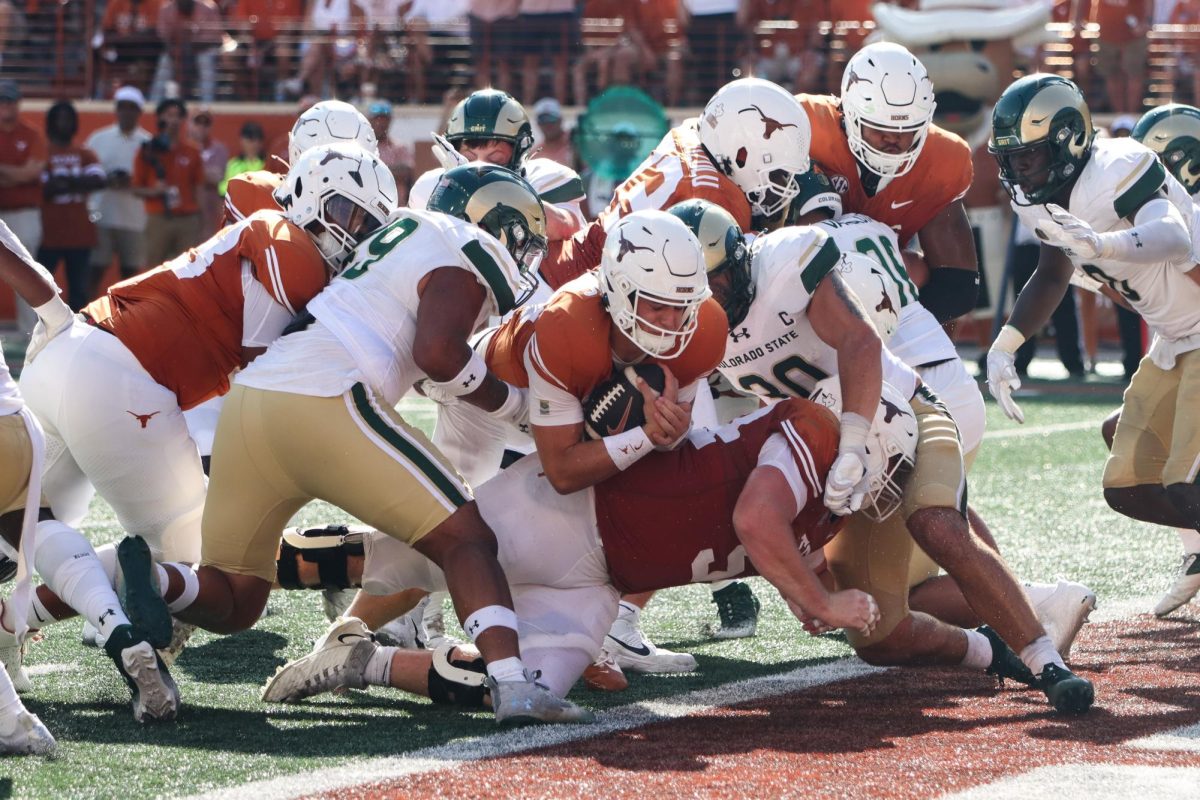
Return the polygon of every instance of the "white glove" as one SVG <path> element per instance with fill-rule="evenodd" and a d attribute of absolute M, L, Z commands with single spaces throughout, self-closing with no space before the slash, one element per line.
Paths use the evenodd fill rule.
<path fill-rule="evenodd" d="M 48 315 L 39 319 L 34 328 L 25 355 L 25 366 L 31 364 L 39 353 L 43 350 L 50 341 L 70 328 L 75 318 L 68 307 L 59 298 L 55 298 L 66 314 Z M 42 310 L 51 303 L 48 303 L 36 310 Z"/>
<path fill-rule="evenodd" d="M 25 246 L 15 235 L 4 221 L 0 219 L 0 244 L 9 250 L 19 258 L 28 264 L 32 265 L 36 263 L 34 259 Z"/>
<path fill-rule="evenodd" d="M 1005 325 L 1001 330 L 987 355 L 987 380 L 989 391 L 996 400 L 1006 416 L 1019 423 L 1025 422 L 1023 413 L 1012 397 L 1012 393 L 1022 385 L 1015 366 L 1015 351 L 1024 341 L 1024 336 L 1012 326 Z"/>
<path fill-rule="evenodd" d="M 432 133 L 433 143 L 431 149 L 433 154 L 443 168 L 447 170 L 469 163 L 467 158 L 457 151 L 453 144 L 440 134 Z"/>
<path fill-rule="evenodd" d="M 865 445 L 850 449 L 843 449 L 831 467 L 827 477 L 824 495 L 824 502 L 827 508 L 836 515 L 845 516 L 858 511 L 861 507 L 869 486 L 866 451 Z"/>
<path fill-rule="evenodd" d="M 1046 204 L 1056 229 L 1043 230 L 1051 244 L 1070 251 L 1081 259 L 1095 259 L 1103 256 L 1103 247 L 1100 235 L 1087 223 L 1071 214 L 1057 204 Z"/>
<path fill-rule="evenodd" d="M 425 397 L 442 406 L 451 406 L 459 403 L 459 397 L 451 394 L 440 387 L 431 379 L 427 378 L 419 382 L 417 386 L 421 392 Z"/>

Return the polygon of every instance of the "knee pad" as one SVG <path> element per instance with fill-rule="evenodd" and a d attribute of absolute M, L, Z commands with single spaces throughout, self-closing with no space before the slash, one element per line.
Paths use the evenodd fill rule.
<path fill-rule="evenodd" d="M 450 654 L 456 645 L 444 645 L 434 651 L 428 675 L 429 694 L 433 703 L 473 708 L 481 708 L 488 691 L 484 684 L 486 676 L 486 667 L 482 657 L 477 656 L 470 659 L 462 657 L 451 659 Z"/>
<path fill-rule="evenodd" d="M 353 556 L 362 558 L 364 554 L 364 535 L 370 529 L 338 525 L 316 528 L 290 528 L 284 531 L 277 560 L 277 579 L 281 587 L 288 589 L 341 589 L 356 588 L 360 582 L 351 582 L 348 573 L 348 559 Z M 305 585 L 300 578 L 300 561 L 316 565 L 319 582 L 314 586 Z"/>

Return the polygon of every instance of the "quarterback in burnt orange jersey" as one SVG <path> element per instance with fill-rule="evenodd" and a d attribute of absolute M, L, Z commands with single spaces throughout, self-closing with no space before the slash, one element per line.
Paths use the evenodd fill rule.
<path fill-rule="evenodd" d="M 672 129 L 627 180 L 618 187 L 608 207 L 593 222 L 552 252 L 541 269 L 544 277 L 555 288 L 598 266 L 608 230 L 621 218 L 633 211 L 648 209 L 663 210 L 694 197 L 712 202 L 728 211 L 744 230 L 751 230 L 753 217 L 769 218 L 778 215 L 798 192 L 793 179 L 808 171 L 810 128 L 807 116 L 795 99 L 779 86 L 763 79 L 747 78 L 728 83 L 712 97 L 700 116 Z"/>
<path fill-rule="evenodd" d="M 943 323 L 974 309 L 978 284 L 978 267 L 974 240 L 962 200 L 974 177 L 970 149 L 961 138 L 932 124 L 935 105 L 933 86 L 922 63 L 906 49 L 893 43 L 877 43 L 863 48 L 848 61 L 843 77 L 840 96 L 797 95 L 812 124 L 811 160 L 829 177 L 846 213 L 861 213 L 894 228 L 902 245 L 908 245 L 916 238 L 931 273 L 920 294 L 920 301 Z"/>
<path fill-rule="evenodd" d="M 391 174 L 375 157 L 353 144 L 313 149 L 288 175 L 289 211 L 262 211 L 222 230 L 201 245 L 148 272 L 115 285 L 102 297 L 90 304 L 66 330 L 32 348 L 32 359 L 22 376 L 22 389 L 51 443 L 43 489 L 58 517 L 79 524 L 94 490 L 107 499 L 127 532 L 143 536 L 158 559 L 198 561 L 205 482 L 200 459 L 181 412 L 229 389 L 229 376 L 263 350 L 325 285 L 359 239 L 381 225 L 395 205 L 396 189 Z"/>

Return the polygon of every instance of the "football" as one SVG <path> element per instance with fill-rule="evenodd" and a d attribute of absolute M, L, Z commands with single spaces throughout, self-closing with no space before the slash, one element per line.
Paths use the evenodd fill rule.
<path fill-rule="evenodd" d="M 583 402 L 585 433 L 589 439 L 599 439 L 644 425 L 643 398 L 636 384 L 636 380 L 639 376 L 656 392 L 662 393 L 666 380 L 663 368 L 655 364 L 638 364 L 615 370 L 609 380 L 598 385 Z"/>

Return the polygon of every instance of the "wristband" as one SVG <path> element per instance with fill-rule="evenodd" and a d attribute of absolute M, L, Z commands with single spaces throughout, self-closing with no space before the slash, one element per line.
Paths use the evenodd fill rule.
<path fill-rule="evenodd" d="M 655 449 L 644 428 L 640 427 L 612 436 L 607 436 L 602 439 L 612 461 L 620 471 L 624 471 L 646 455 Z"/>
<path fill-rule="evenodd" d="M 1019 347 L 1026 341 L 1026 337 L 1016 328 L 1007 324 L 1002 327 L 997 336 L 990 349 L 1010 354 L 1014 354 Z"/>
<path fill-rule="evenodd" d="M 56 292 L 50 300 L 43 304 L 33 308 L 33 309 L 48 331 L 56 331 L 69 323 L 74 314 L 69 307 Z"/>
<path fill-rule="evenodd" d="M 866 441 L 871 429 L 871 423 L 862 415 L 852 412 L 843 412 L 840 417 L 840 435 L 839 452 L 844 452 L 855 449 L 865 449 Z"/>
<path fill-rule="evenodd" d="M 471 355 L 464 366 L 456 376 L 446 381 L 429 381 L 436 387 L 450 396 L 459 397 L 470 394 L 476 390 L 484 381 L 488 373 L 488 367 L 480 355 L 472 350 Z"/>

